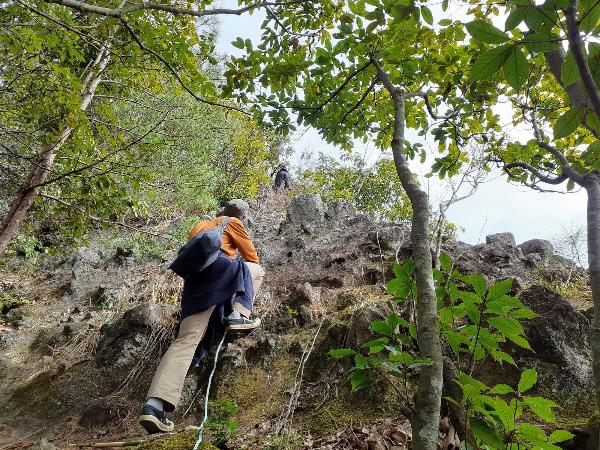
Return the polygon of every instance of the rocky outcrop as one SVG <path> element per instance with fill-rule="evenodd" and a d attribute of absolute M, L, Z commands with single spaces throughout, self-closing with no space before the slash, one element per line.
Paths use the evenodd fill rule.
<path fill-rule="evenodd" d="M 378 390 L 349 395 L 346 380 L 352 360 L 333 361 L 326 353 L 333 348 L 350 348 L 366 353 L 361 344 L 377 336 L 370 327 L 371 321 L 384 319 L 393 310 L 403 313 L 385 293 L 385 282 L 391 280 L 393 263 L 411 256 L 409 225 L 379 222 L 343 203 L 324 204 L 318 196 L 301 196 L 291 200 L 286 212 L 284 203 L 260 205 L 263 213 L 255 215 L 254 239 L 267 274 L 255 310 L 263 320 L 263 327 L 246 336 L 228 336 L 219 362 L 215 392 L 238 399 L 244 429 L 266 434 L 289 403 L 292 389 L 301 389 L 296 415 L 311 430 L 327 419 L 332 430 L 351 422 L 372 430 L 368 421 L 397 414 L 397 408 L 387 415 L 381 408 L 393 401 Z M 53 319 L 22 348 L 30 348 L 32 359 L 52 362 L 58 353 L 67 354 L 78 341 L 73 337 L 96 333 L 86 346 L 87 358 L 70 367 L 60 363 L 49 370 L 35 366 L 40 373 L 11 396 L 10 401 L 1 403 L 0 408 L 12 414 L 11 423 L 16 423 L 27 415 L 55 423 L 75 416 L 79 425 L 94 429 L 115 427 L 122 421 L 130 426 L 162 352 L 172 340 L 176 327 L 176 306 L 181 282 L 167 274 L 164 262 L 173 258 L 174 249 L 153 261 L 138 262 L 125 247 L 112 252 L 96 248 L 92 242 L 63 265 L 69 269 L 66 292 L 51 299 Z M 485 242 L 476 246 L 450 240 L 444 241 L 444 249 L 462 273 L 481 272 L 491 283 L 509 277 L 518 279 L 513 292 L 540 316 L 526 323 L 526 331 L 533 351 L 506 346 L 520 368 L 492 363 L 476 368 L 489 384 L 501 383 L 516 384 L 522 368 L 537 367 L 540 393 L 573 410 L 587 401 L 591 380 L 588 334 L 589 317 L 573 308 L 569 301 L 531 281 L 549 267 L 560 274 L 567 263 L 556 258 L 548 241 L 532 240 L 518 245 L 510 232 L 487 236 Z M 195 422 L 199 416 L 201 400 L 212 364 L 206 363 L 191 371 L 185 386 L 182 409 L 192 408 L 184 420 Z M 21 343 L 11 334 L 0 341 L 0 348 L 9 350 Z M 0 376 L 8 372 L 14 361 L 1 356 Z M 297 387 L 295 377 L 302 373 L 305 383 Z M 353 405 L 361 416 L 349 415 Z M 311 348 L 309 358 L 299 367 Z M 368 410 L 368 401 L 377 406 Z"/>
<path fill-rule="evenodd" d="M 310 196 L 306 195 L 302 195 L 293 199 L 288 208 L 286 221 L 282 224 L 284 227 L 301 228 L 314 227 L 323 222 L 325 217 L 325 207 L 319 195 L 314 195 Z"/>
<path fill-rule="evenodd" d="M 297 314 L 301 325 L 315 321 L 320 316 L 325 312 L 322 297 L 322 287 L 313 287 L 310 283 L 306 282 L 307 283 L 296 285 L 292 290 L 290 295 L 284 303 L 293 310 L 295 314 Z"/>
<path fill-rule="evenodd" d="M 100 331 L 100 340 L 98 344 L 96 355 L 96 361 L 98 365 L 107 367 L 114 366 L 128 366 L 136 362 L 140 355 L 151 341 L 152 335 L 158 333 L 162 330 L 169 330 L 173 328 L 174 320 L 174 309 L 162 305 L 150 303 L 144 303 L 124 313 L 122 317 L 103 326 Z"/>
<path fill-rule="evenodd" d="M 554 248 L 551 242 L 547 240 L 539 239 L 533 239 L 524 242 L 519 245 L 524 255 L 537 254 L 543 259 L 546 259 L 554 254 Z"/>
<path fill-rule="evenodd" d="M 560 404 L 564 414 L 571 415 L 573 420 L 589 416 L 595 408 L 592 395 L 593 389 L 591 351 L 588 335 L 590 320 L 586 315 L 574 308 L 572 304 L 551 290 L 541 285 L 533 285 L 520 293 L 519 297 L 525 305 L 534 311 L 539 317 L 523 322 L 531 351 L 511 344 L 506 344 L 506 349 L 514 358 L 518 367 L 505 364 L 501 366 L 495 363 L 484 363 L 479 375 L 490 384 L 504 383 L 514 385 L 518 383 L 522 369 L 533 367 L 538 371 L 538 382 L 532 393 L 552 399 Z"/>

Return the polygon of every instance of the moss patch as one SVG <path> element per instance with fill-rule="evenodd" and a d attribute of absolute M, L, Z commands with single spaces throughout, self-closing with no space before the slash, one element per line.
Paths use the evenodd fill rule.
<path fill-rule="evenodd" d="M 304 432 L 308 432 L 313 436 L 317 438 L 340 430 L 348 426 L 362 427 L 372 425 L 382 420 L 399 416 L 399 406 L 402 401 L 396 392 L 384 385 L 376 385 L 366 390 L 351 393 L 346 385 L 341 387 L 339 396 L 325 401 L 318 399 L 312 399 L 308 408 L 304 410 L 296 412 L 294 423 L 295 428 Z M 320 394 L 329 395 L 325 390 Z"/>
<path fill-rule="evenodd" d="M 239 424 L 252 426 L 262 422 L 278 414 L 286 402 L 285 393 L 292 385 L 296 367 L 293 358 L 288 355 L 278 355 L 272 361 L 268 368 L 249 368 L 245 370 L 239 367 L 229 369 L 219 385 L 217 399 L 225 398 L 235 401 L 238 406 L 240 415 Z"/>
<path fill-rule="evenodd" d="M 171 436 L 142 444 L 133 448 L 137 450 L 191 450 L 194 446 L 198 435 L 197 431 L 191 430 Z M 204 441 L 199 448 L 201 450 L 218 450 L 217 447 L 213 446 L 209 441 Z"/>

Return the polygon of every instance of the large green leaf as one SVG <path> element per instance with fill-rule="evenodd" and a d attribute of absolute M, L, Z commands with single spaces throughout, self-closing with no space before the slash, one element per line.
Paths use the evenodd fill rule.
<path fill-rule="evenodd" d="M 537 381 L 537 372 L 533 367 L 524 371 L 521 376 L 518 386 L 518 391 L 520 395 L 525 392 L 535 385 Z"/>
<path fill-rule="evenodd" d="M 571 439 L 575 436 L 572 433 L 566 430 L 554 430 L 556 431 L 552 432 L 548 440 L 548 442 L 552 443 L 556 443 L 563 442 L 567 440 Z"/>
<path fill-rule="evenodd" d="M 489 392 L 489 394 L 497 394 L 502 395 L 514 392 L 513 388 L 508 385 L 504 384 L 498 384 L 493 387 Z"/>
<path fill-rule="evenodd" d="M 554 34 L 546 32 L 537 32 L 539 33 L 534 33 L 527 36 L 522 41 L 526 48 L 532 52 L 537 53 L 541 53 L 551 51 L 561 47 L 560 41 L 560 37 Z"/>
<path fill-rule="evenodd" d="M 559 138 L 563 138 L 573 133 L 577 128 L 581 122 L 584 113 L 584 109 L 579 107 L 575 107 L 570 109 L 561 115 L 554 126 L 554 137 L 558 139 Z"/>
<path fill-rule="evenodd" d="M 580 74 L 574 57 L 573 53 L 569 50 L 561 66 L 561 80 L 566 87 L 574 83 L 580 78 Z"/>
<path fill-rule="evenodd" d="M 505 31 L 511 30 L 517 27 L 525 18 L 527 13 L 527 9 L 522 7 L 518 7 L 510 13 L 505 22 Z"/>
<path fill-rule="evenodd" d="M 510 278 L 509 279 L 503 280 L 496 283 L 489 289 L 487 296 L 487 301 L 489 302 L 494 301 L 501 298 L 510 292 L 512 288 L 514 279 Z"/>
<path fill-rule="evenodd" d="M 327 353 L 332 357 L 338 359 L 353 355 L 357 352 L 351 349 L 332 349 Z"/>
<path fill-rule="evenodd" d="M 494 74 L 500 70 L 509 56 L 509 47 L 506 45 L 494 48 L 481 55 L 474 63 L 471 68 L 470 75 L 470 80 L 491 80 Z"/>
<path fill-rule="evenodd" d="M 507 81 L 513 89 L 519 91 L 527 79 L 529 72 L 529 65 L 525 56 L 521 48 L 514 46 L 510 50 L 509 55 L 503 66 L 504 74 Z"/>
<path fill-rule="evenodd" d="M 525 397 L 524 400 L 525 404 L 540 418 L 545 421 L 554 423 L 556 420 L 552 408 L 556 408 L 557 404 L 551 400 L 540 397 Z"/>
<path fill-rule="evenodd" d="M 592 170 L 600 170 L 600 141 L 597 140 L 590 144 L 586 150 L 582 154 L 582 159 L 586 167 Z"/>
<path fill-rule="evenodd" d="M 430 25 L 433 25 L 433 16 L 431 10 L 427 7 L 422 5 L 421 10 L 421 14 L 425 22 Z"/>
<path fill-rule="evenodd" d="M 474 417 L 471 417 L 469 420 L 473 433 L 478 439 L 491 448 L 501 449 L 505 447 L 501 437 L 496 430 L 491 428 L 487 423 L 481 420 Z"/>
<path fill-rule="evenodd" d="M 580 0 L 578 5 L 580 22 L 580 29 L 585 32 L 591 32 L 598 24 L 600 17 L 600 3 L 596 0 Z"/>
<path fill-rule="evenodd" d="M 480 19 L 473 21 L 466 24 L 466 28 L 473 38 L 478 41 L 490 44 L 501 44 L 506 42 L 510 39 L 504 32 L 483 20 Z"/>
<path fill-rule="evenodd" d="M 487 283 L 485 279 L 482 274 L 477 273 L 473 273 L 475 274 L 464 275 L 460 278 L 465 282 L 472 286 L 479 297 L 483 298 L 486 292 L 487 287 Z"/>
<path fill-rule="evenodd" d="M 450 258 L 448 254 L 444 252 L 442 252 L 439 257 L 440 261 L 440 265 L 444 271 L 448 273 L 451 269 L 452 267 L 452 263 Z"/>

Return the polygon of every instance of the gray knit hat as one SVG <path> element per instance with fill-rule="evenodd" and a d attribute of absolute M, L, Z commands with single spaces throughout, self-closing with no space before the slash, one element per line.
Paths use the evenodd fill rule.
<path fill-rule="evenodd" d="M 236 217 L 243 221 L 250 218 L 249 213 L 250 209 L 248 203 L 243 200 L 239 199 L 232 199 L 225 205 L 223 211 L 223 215 L 231 217 Z"/>

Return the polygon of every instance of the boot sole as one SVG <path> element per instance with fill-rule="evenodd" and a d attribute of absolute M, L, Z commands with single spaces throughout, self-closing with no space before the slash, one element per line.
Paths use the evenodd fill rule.
<path fill-rule="evenodd" d="M 174 424 L 166 425 L 159 420 L 159 419 L 154 416 L 150 415 L 142 415 L 139 420 L 139 424 L 145 428 L 148 433 L 153 434 L 163 432 L 171 432 L 174 428 Z"/>

